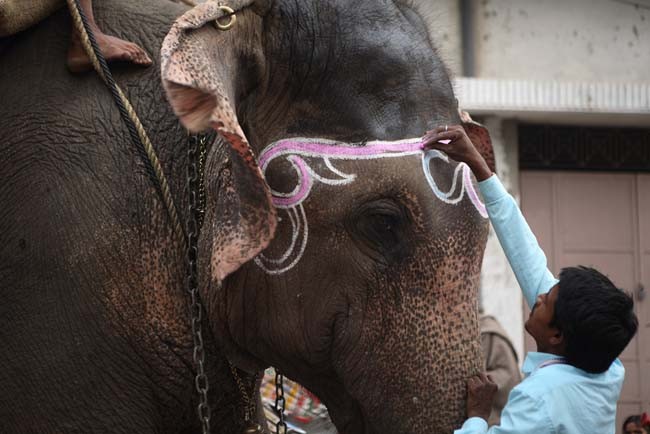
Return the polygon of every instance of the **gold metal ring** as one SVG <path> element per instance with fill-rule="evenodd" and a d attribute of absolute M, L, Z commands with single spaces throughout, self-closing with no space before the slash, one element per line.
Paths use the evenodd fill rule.
<path fill-rule="evenodd" d="M 225 31 L 229 29 L 233 26 L 236 21 L 236 17 L 235 12 L 231 7 L 223 5 L 219 5 L 218 7 L 222 12 L 229 17 L 229 21 L 223 25 L 219 21 L 221 18 L 214 20 L 214 24 L 217 29 Z"/>

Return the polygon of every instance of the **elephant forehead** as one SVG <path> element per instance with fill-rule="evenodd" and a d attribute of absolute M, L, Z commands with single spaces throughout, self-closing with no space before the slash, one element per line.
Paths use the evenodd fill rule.
<path fill-rule="evenodd" d="M 335 194 L 337 189 L 351 188 L 356 191 L 367 190 L 370 195 L 384 194 L 384 189 L 390 187 L 393 191 L 397 188 L 428 185 L 434 199 L 450 208 L 465 202 L 465 196 L 482 217 L 487 217 L 484 206 L 475 190 L 468 167 L 463 162 L 454 166 L 444 153 L 434 150 L 424 152 L 421 138 L 414 138 L 396 141 L 377 141 L 355 144 L 316 138 L 291 138 L 272 143 L 261 152 L 258 159 L 260 169 L 269 182 L 274 206 L 282 211 L 281 219 L 291 227 L 291 239 L 286 251 L 277 257 L 268 257 L 263 254 L 256 258 L 256 263 L 270 274 L 280 274 L 293 268 L 301 259 L 308 246 L 310 219 L 317 212 L 320 221 L 324 213 L 331 212 L 336 207 L 342 209 L 347 207 L 341 203 L 343 197 L 348 195 L 340 195 L 336 201 L 330 201 L 325 210 L 322 200 L 316 203 L 308 201 L 315 186 L 324 186 Z M 385 172 L 364 170 L 361 162 L 376 161 L 389 162 L 407 157 L 416 158 L 414 170 L 409 167 L 405 172 L 391 171 L 393 178 Z M 444 167 L 449 183 L 439 183 L 430 171 L 434 160 Z M 280 171 L 272 180 L 267 176 L 270 166 Z M 394 164 L 396 169 L 405 169 L 404 164 Z M 404 184 L 400 182 L 401 177 L 408 179 Z M 272 181 L 280 181 L 281 187 Z"/>
<path fill-rule="evenodd" d="M 273 143 L 264 149 L 260 155 L 260 165 L 263 169 L 273 159 L 282 154 L 291 154 L 339 159 L 369 159 L 393 156 L 410 155 L 423 152 L 423 143 L 421 138 L 415 138 L 396 141 L 377 141 L 362 143 L 349 143 L 317 138 L 293 138 L 291 139 L 284 139 Z"/>
<path fill-rule="evenodd" d="M 394 141 L 376 141 L 361 143 L 348 143 L 316 138 L 293 138 L 276 141 L 265 148 L 259 156 L 259 165 L 265 176 L 268 168 L 274 160 L 284 160 L 290 164 L 295 175 L 296 185 L 292 190 L 284 191 L 272 190 L 274 205 L 278 208 L 292 208 L 302 204 L 309 196 L 314 185 L 319 184 L 334 186 L 345 186 L 353 184 L 363 173 L 344 172 L 335 166 L 344 161 L 378 160 L 391 159 L 409 156 L 416 156 L 420 158 L 422 167 L 421 172 L 436 197 L 447 204 L 455 205 L 461 201 L 465 193 L 482 216 L 486 217 L 485 209 L 475 190 L 468 167 L 463 164 L 457 165 L 452 176 L 452 184 L 449 190 L 439 187 L 431 172 L 431 160 L 437 160 L 449 165 L 450 162 L 446 155 L 436 150 L 424 151 L 421 137 Z M 321 164 L 324 168 L 325 173 L 320 173 L 314 170 L 314 164 Z"/>

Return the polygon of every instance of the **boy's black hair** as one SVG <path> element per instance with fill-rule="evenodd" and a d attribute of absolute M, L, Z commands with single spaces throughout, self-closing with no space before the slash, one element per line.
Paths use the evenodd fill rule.
<path fill-rule="evenodd" d="M 621 433 L 626 434 L 627 432 L 624 428 L 630 423 L 634 423 L 639 426 L 641 426 L 641 415 L 632 415 L 627 417 L 624 421 L 622 425 L 622 429 Z"/>
<path fill-rule="evenodd" d="M 565 357 L 568 363 L 590 373 L 600 373 L 606 371 L 614 360 L 619 356 L 637 331 L 638 321 L 633 309 L 634 304 L 631 297 L 612 283 L 606 276 L 592 268 L 580 266 L 563 268 L 559 276 L 558 293 L 552 325 L 561 331 L 565 344 Z"/>

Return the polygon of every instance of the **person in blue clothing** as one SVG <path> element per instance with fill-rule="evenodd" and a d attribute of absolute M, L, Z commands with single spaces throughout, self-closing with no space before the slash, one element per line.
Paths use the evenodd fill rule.
<path fill-rule="evenodd" d="M 424 136 L 424 148 L 440 150 L 456 161 L 466 163 L 475 175 L 486 205 L 490 220 L 532 312 L 524 327 L 536 342 L 537 352 L 528 353 L 523 364 L 524 380 L 511 391 L 499 424 L 488 429 L 487 423 L 496 386 L 484 373 L 468 379 L 467 420 L 454 434 L 489 434 L 602 433 L 611 434 L 615 432 L 616 406 L 624 379 L 624 368 L 618 357 L 636 333 L 638 322 L 634 312 L 632 298 L 616 286 L 604 275 L 590 267 L 573 267 L 562 269 L 558 281 L 548 269 L 545 256 L 512 196 L 506 190 L 467 136 L 461 125 L 438 127 Z"/>

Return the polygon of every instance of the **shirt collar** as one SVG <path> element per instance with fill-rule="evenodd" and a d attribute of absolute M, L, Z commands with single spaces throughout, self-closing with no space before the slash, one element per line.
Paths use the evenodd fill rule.
<path fill-rule="evenodd" d="M 562 359 L 561 357 L 553 354 L 537 352 L 528 352 L 522 366 L 522 372 L 527 376 L 540 367 L 541 364 L 554 360 L 558 359 Z"/>

